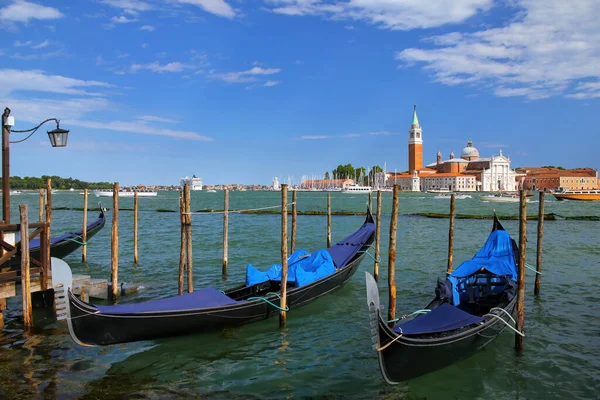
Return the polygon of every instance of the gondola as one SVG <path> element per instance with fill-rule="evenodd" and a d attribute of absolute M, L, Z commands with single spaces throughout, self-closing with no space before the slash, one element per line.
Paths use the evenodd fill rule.
<path fill-rule="evenodd" d="M 83 345 L 106 345 L 210 331 L 228 327 L 234 327 L 266 319 L 279 314 L 281 277 L 281 265 L 273 265 L 267 272 L 261 272 L 249 265 L 247 269 L 246 283 L 223 292 L 213 288 L 205 288 L 183 295 L 139 303 L 104 306 L 89 304 L 74 296 L 70 289 L 72 281 L 70 269 L 67 264 L 58 260 L 52 266 L 58 320 L 66 316 L 71 337 L 77 343 Z M 287 305 L 291 311 L 340 288 L 352 277 L 374 240 L 375 223 L 369 209 L 366 220 L 357 231 L 331 247 L 308 254 L 303 251 L 296 251 L 289 258 L 289 269 L 287 289 Z"/>
<path fill-rule="evenodd" d="M 411 319 L 407 316 L 402 317 L 394 324 L 385 320 L 380 304 L 377 283 L 370 274 L 366 272 L 367 288 L 367 300 L 370 312 L 374 348 L 378 354 L 380 369 L 385 381 L 390 384 L 396 384 L 438 370 L 470 355 L 495 339 L 513 320 L 512 315 L 515 307 L 518 275 L 518 254 L 517 245 L 494 215 L 493 229 L 484 245 L 472 259 L 464 262 L 444 281 L 438 280 L 435 298 L 422 310 L 415 312 L 417 316 Z"/>
<path fill-rule="evenodd" d="M 82 239 L 83 229 L 63 234 L 51 238 L 50 253 L 51 257 L 59 258 L 63 258 L 70 254 L 82 246 Z M 100 213 L 97 219 L 87 225 L 86 234 L 88 241 L 96 234 L 104 227 L 106 220 L 104 209 L 100 205 Z M 30 241 L 30 258 L 39 259 L 40 255 L 40 239 L 37 238 Z"/>

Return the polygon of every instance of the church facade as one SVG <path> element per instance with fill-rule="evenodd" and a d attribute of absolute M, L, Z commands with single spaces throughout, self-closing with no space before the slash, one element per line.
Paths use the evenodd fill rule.
<path fill-rule="evenodd" d="M 518 189 L 521 175 L 510 168 L 511 159 L 503 155 L 501 150 L 499 156 L 493 155 L 489 157 L 480 157 L 479 151 L 474 147 L 472 141 L 468 141 L 466 147 L 462 149 L 460 157 L 456 157 L 452 151 L 447 160 L 443 160 L 442 153 L 438 150 L 436 162 L 423 166 L 422 148 L 423 144 L 422 127 L 420 126 L 415 105 L 411 125 L 408 131 L 408 171 L 400 173 L 386 173 L 386 185 L 400 184 L 401 190 L 412 191 L 421 191 L 447 189 L 451 191 L 514 191 Z"/>

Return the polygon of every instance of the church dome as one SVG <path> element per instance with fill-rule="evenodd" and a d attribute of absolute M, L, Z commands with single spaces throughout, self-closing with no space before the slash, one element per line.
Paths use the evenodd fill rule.
<path fill-rule="evenodd" d="M 466 147 L 462 150 L 461 154 L 461 158 L 462 158 L 469 161 L 474 159 L 479 158 L 479 152 L 473 145 L 471 140 L 469 140 Z"/>

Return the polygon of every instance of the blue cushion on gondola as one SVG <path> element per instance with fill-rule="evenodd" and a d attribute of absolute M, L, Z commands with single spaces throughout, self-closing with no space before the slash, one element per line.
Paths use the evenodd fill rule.
<path fill-rule="evenodd" d="M 110 306 L 96 306 L 101 313 L 116 314 L 146 313 L 155 312 L 162 312 L 199 309 L 222 306 L 237 303 L 237 302 L 220 291 L 214 288 L 209 287 L 178 296 L 138 303 L 126 304 L 121 304 Z"/>
<path fill-rule="evenodd" d="M 246 271 L 246 286 L 251 286 L 260 283 L 266 282 L 270 280 L 275 281 L 281 281 L 281 274 L 282 264 L 275 264 L 265 271 L 260 271 L 251 264 L 248 264 Z M 295 272 L 292 266 L 301 261 L 306 259 L 309 254 L 306 250 L 297 250 L 288 257 L 288 275 L 287 282 L 295 282 Z"/>
<path fill-rule="evenodd" d="M 431 311 L 394 327 L 393 330 L 398 333 L 402 332 L 405 335 L 412 335 L 429 334 L 443 332 L 453 330 L 473 324 L 482 322 L 483 318 L 475 316 L 459 309 L 447 303 L 443 303 Z"/>
<path fill-rule="evenodd" d="M 302 260 L 294 266 L 291 270 L 294 270 L 296 279 L 296 286 L 300 287 L 311 283 L 329 275 L 336 271 L 333 261 L 329 253 L 325 250 L 319 250 L 311 255 L 307 260 Z"/>

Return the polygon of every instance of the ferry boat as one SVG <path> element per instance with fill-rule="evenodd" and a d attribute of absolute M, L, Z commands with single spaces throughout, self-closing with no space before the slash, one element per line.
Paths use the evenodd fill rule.
<path fill-rule="evenodd" d="M 450 193 L 450 189 L 446 187 L 441 187 L 443 188 L 435 189 L 430 189 L 425 192 L 429 193 Z"/>
<path fill-rule="evenodd" d="M 118 197 L 134 197 L 134 192 L 135 194 L 137 191 L 138 197 L 156 197 L 158 193 L 155 191 L 144 190 L 134 191 L 130 191 L 124 190 L 118 192 Z M 97 190 L 93 193 L 98 197 L 113 197 L 113 190 Z"/>
<path fill-rule="evenodd" d="M 576 200 L 585 201 L 600 200 L 600 189 L 596 189 L 594 190 L 570 190 L 558 191 L 553 194 L 557 200 Z"/>
<path fill-rule="evenodd" d="M 519 195 L 511 194 L 512 195 L 504 194 L 497 194 L 493 195 L 487 195 L 479 197 L 481 201 L 494 202 L 504 202 L 517 203 L 521 200 Z M 526 196 L 525 201 L 529 203 L 529 200 Z"/>
<path fill-rule="evenodd" d="M 194 175 L 190 178 L 186 176 L 185 178 L 181 178 L 180 184 L 182 188 L 182 190 L 186 183 L 190 185 L 190 190 L 193 191 L 201 191 L 203 188 L 203 183 L 202 179 Z"/>
<path fill-rule="evenodd" d="M 343 194 L 344 193 L 370 193 L 372 190 L 371 186 L 361 186 L 357 184 L 351 184 L 342 189 Z"/>
<path fill-rule="evenodd" d="M 436 199 L 450 199 L 452 195 L 452 193 L 442 193 L 434 197 Z M 456 200 L 457 199 L 463 199 L 472 198 L 472 196 L 471 195 L 463 194 L 454 194 Z"/>

